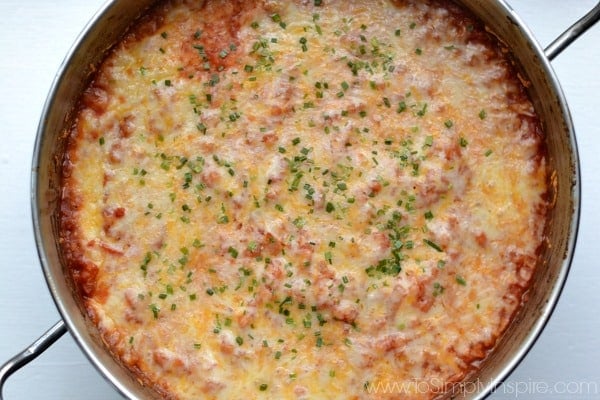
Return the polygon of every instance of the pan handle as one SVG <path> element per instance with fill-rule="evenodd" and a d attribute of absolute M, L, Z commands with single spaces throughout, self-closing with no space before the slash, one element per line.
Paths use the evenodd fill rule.
<path fill-rule="evenodd" d="M 584 16 L 576 22 L 551 43 L 544 51 L 549 60 L 553 60 L 557 56 L 575 40 L 600 20 L 600 1 L 597 5 Z"/>
<path fill-rule="evenodd" d="M 3 386 L 8 377 L 41 354 L 50 346 L 64 334 L 67 332 L 66 324 L 61 320 L 46 332 L 26 349 L 12 358 L 0 367 L 0 400 L 4 399 L 2 393 Z"/>

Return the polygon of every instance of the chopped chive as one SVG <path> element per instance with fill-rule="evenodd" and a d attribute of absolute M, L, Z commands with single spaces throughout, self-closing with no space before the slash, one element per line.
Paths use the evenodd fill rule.
<path fill-rule="evenodd" d="M 159 311 L 160 313 L 160 308 L 155 305 L 157 304 L 152 304 L 149 306 L 153 314 L 154 319 L 158 319 Z"/>
<path fill-rule="evenodd" d="M 228 252 L 234 259 L 238 257 L 238 250 L 230 246 L 228 249 Z"/>
<path fill-rule="evenodd" d="M 456 280 L 456 281 L 459 285 L 466 286 L 466 282 L 464 278 L 462 276 L 458 275 L 457 274 L 455 278 Z"/>
<path fill-rule="evenodd" d="M 427 239 L 423 239 L 424 243 L 425 243 L 434 249 L 439 252 L 443 252 L 442 248 L 440 246 L 433 242 Z"/>
<path fill-rule="evenodd" d="M 307 39 L 305 37 L 301 37 L 299 40 L 299 42 L 301 45 L 302 51 L 305 52 L 308 50 L 307 43 Z"/>

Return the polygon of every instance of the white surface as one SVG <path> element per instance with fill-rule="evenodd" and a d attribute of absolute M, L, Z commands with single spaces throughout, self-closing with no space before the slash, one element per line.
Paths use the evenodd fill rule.
<path fill-rule="evenodd" d="M 0 14 L 4 16 L 0 26 L 0 179 L 4 188 L 0 200 L 0 337 L 0 364 L 24 348 L 59 319 L 40 269 L 34 242 L 30 214 L 29 190 L 31 157 L 38 120 L 51 82 L 65 54 L 85 24 L 102 4 L 102 0 L 63 0 L 57 3 L 44 0 L 0 0 Z M 504 386 L 489 399 L 585 399 L 600 398 L 600 289 L 600 270 L 597 259 L 597 231 L 600 224 L 600 143 L 597 136 L 600 124 L 600 23 L 557 58 L 553 64 L 569 103 L 578 135 L 583 181 L 582 217 L 576 254 L 567 284 L 553 317 L 533 349 Z M 43 355 L 10 378 L 4 390 L 5 400 L 32 399 L 116 399 L 120 398 L 88 362 L 70 336 L 66 335 Z M 511 0 L 512 5 L 543 45 L 547 45 L 557 35 L 595 4 L 595 0 Z"/>

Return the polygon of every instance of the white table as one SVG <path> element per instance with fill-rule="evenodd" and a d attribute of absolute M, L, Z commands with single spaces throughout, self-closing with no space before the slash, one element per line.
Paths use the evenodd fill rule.
<path fill-rule="evenodd" d="M 42 274 L 34 244 L 30 212 L 30 166 L 37 123 L 51 82 L 65 54 L 77 35 L 104 0 L 62 0 L 58 2 L 43 0 L 0 0 L 0 7 L 0 93 L 0 181 L 4 186 L 0 199 L 0 364 L 25 347 L 59 319 Z M 533 349 L 510 378 L 507 385 L 491 396 L 491 400 L 520 398 L 535 399 L 600 399 L 600 289 L 600 259 L 597 252 L 600 220 L 600 145 L 597 136 L 600 130 L 600 24 L 575 43 L 553 62 L 569 103 L 578 135 L 583 179 L 582 219 L 577 250 L 568 282 L 552 319 Z M 89 363 L 70 336 L 66 335 L 39 358 L 10 378 L 4 390 L 6 400 L 33 399 L 117 399 L 121 398 Z M 509 0 L 541 42 L 545 45 L 594 5 L 597 0 Z M 515 386 L 525 392 L 516 394 Z M 544 387 L 553 392 L 542 393 Z"/>

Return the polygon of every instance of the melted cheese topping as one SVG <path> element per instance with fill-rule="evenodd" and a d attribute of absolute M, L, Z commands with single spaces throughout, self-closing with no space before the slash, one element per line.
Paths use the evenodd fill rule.
<path fill-rule="evenodd" d="M 288 398 L 301 399 L 433 398 L 445 384 L 460 381 L 486 355 L 513 316 L 530 281 L 544 225 L 546 171 L 535 113 L 503 52 L 478 23 L 450 4 L 409 1 L 270 1 L 254 2 L 210 0 L 191 4 L 165 3 L 140 23 L 108 57 L 84 96 L 66 156 L 62 213 L 63 247 L 87 311 L 113 355 L 165 398 L 184 399 Z"/>

